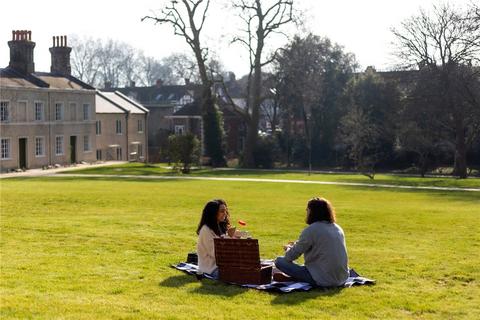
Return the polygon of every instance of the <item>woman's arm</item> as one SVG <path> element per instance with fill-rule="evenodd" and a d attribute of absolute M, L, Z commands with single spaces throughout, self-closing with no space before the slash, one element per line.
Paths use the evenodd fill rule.
<path fill-rule="evenodd" d="M 199 237 L 199 245 L 203 250 L 203 251 L 207 256 L 214 257 L 214 236 L 212 231 L 208 228 L 203 228 L 200 230 Z"/>

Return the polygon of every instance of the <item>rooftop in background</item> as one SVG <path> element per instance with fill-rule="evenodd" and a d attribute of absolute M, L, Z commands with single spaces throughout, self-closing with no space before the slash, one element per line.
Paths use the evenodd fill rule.
<path fill-rule="evenodd" d="M 119 91 L 126 96 L 139 102 L 146 107 L 155 107 L 170 106 L 173 104 L 177 104 L 183 100 L 187 100 L 186 102 L 192 102 L 197 97 L 201 96 L 201 85 L 192 84 L 184 85 L 163 85 L 159 84 L 154 86 L 144 87 L 138 87 L 106 88 L 101 90 L 105 92 Z"/>
<path fill-rule="evenodd" d="M 148 113 L 148 109 L 145 108 L 141 105 L 130 99 L 121 93 L 117 91 L 113 92 L 105 92 L 97 91 L 96 98 L 96 113 L 120 113 L 143 114 Z"/>

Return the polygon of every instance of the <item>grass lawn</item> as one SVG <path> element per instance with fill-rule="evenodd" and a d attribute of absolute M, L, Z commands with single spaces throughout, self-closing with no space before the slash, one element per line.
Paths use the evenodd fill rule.
<path fill-rule="evenodd" d="M 424 178 L 412 176 L 405 176 L 382 174 L 376 174 L 374 181 L 361 174 L 330 174 L 314 173 L 310 176 L 304 172 L 287 171 L 255 170 L 240 169 L 226 170 L 221 169 L 217 170 L 208 168 L 206 169 L 192 170 L 190 176 L 238 177 L 249 178 L 281 179 L 292 180 L 306 180 L 336 182 L 343 182 L 398 185 L 419 186 L 451 187 L 474 188 L 480 188 L 480 178 L 457 179 L 449 176 L 438 178 Z M 141 176 L 162 175 L 170 176 L 173 175 L 181 175 L 158 165 L 146 165 L 139 163 L 130 163 L 118 165 L 71 171 L 65 173 L 93 174 L 116 175 L 137 175 Z"/>
<path fill-rule="evenodd" d="M 5 319 L 286 319 L 294 318 L 341 319 L 477 319 L 480 312 L 480 197 L 478 192 L 455 192 L 367 188 L 346 186 L 180 180 L 143 181 L 139 179 L 47 177 L 1 180 L 1 247 L 0 318 Z M 215 196 L 227 199 L 233 220 L 243 219 L 248 223 L 248 231 L 260 241 L 262 257 L 269 258 L 282 254 L 282 243 L 295 239 L 304 226 L 305 203 L 313 195 L 320 195 L 330 199 L 336 208 L 338 221 L 345 231 L 351 266 L 364 276 L 376 279 L 378 285 L 327 291 L 316 290 L 282 295 L 245 289 L 208 280 L 199 281 L 168 266 L 173 263 L 184 260 L 188 252 L 195 250 L 196 236 L 194 232 L 204 203 Z"/>

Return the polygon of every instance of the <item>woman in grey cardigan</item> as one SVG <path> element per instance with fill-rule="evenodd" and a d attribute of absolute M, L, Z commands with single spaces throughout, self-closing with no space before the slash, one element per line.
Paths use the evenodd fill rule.
<path fill-rule="evenodd" d="M 306 212 L 307 210 L 306 221 L 308 225 L 302 232 L 298 240 L 285 246 L 285 256 L 276 258 L 275 264 L 278 269 L 295 280 L 309 283 L 316 286 L 330 287 L 343 285 L 349 276 L 347 253 L 343 229 L 336 223 L 335 211 L 329 201 L 323 198 L 314 198 L 308 201 Z M 305 266 L 299 265 L 293 262 L 302 255 L 304 254 Z"/>

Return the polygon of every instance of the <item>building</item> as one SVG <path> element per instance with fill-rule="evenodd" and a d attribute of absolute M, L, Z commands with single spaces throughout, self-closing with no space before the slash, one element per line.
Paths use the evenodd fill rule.
<path fill-rule="evenodd" d="M 95 126 L 95 89 L 79 80 L 71 75 L 70 58 L 71 48 L 67 46 L 67 36 L 53 37 L 53 45 L 50 49 L 52 62 L 50 72 L 36 72 L 34 66 L 34 53 L 35 43 L 31 39 L 31 31 L 12 31 L 12 40 L 7 43 L 10 49 L 10 61 L 8 67 L 0 69 L 0 168 L 2 172 L 20 168 L 38 168 L 57 164 L 64 165 L 84 161 L 88 162 L 96 160 L 95 147 L 96 143 Z"/>
<path fill-rule="evenodd" d="M 243 118 L 231 105 L 219 100 L 220 110 L 222 113 L 223 123 L 223 127 L 225 134 L 225 144 L 227 157 L 232 158 L 238 157 L 241 153 L 243 151 L 246 134 L 246 126 Z M 200 140 L 202 148 L 202 153 L 204 153 L 203 142 L 203 120 L 201 114 L 201 107 L 199 102 L 194 102 L 184 106 L 172 115 L 165 118 L 170 119 L 170 131 L 178 135 L 189 133 L 193 134 Z"/>
<path fill-rule="evenodd" d="M 109 161 L 110 160 L 123 160 L 143 162 L 148 162 L 148 110 L 141 105 L 117 91 L 113 92 L 102 92 L 98 91 L 96 95 L 96 156 L 97 160 Z"/>
<path fill-rule="evenodd" d="M 164 85 L 161 80 L 157 80 L 157 83 L 153 86 L 141 87 L 137 86 L 132 82 L 129 87 L 121 88 L 106 88 L 102 91 L 117 91 L 121 93 L 145 107 L 149 111 L 147 127 L 148 127 L 148 150 L 151 163 L 160 161 L 160 153 L 162 146 L 166 143 L 168 136 L 172 133 L 170 120 L 166 117 L 171 115 L 187 104 L 197 100 L 201 93 L 201 86 L 190 83 L 187 79 L 185 85 Z"/>

